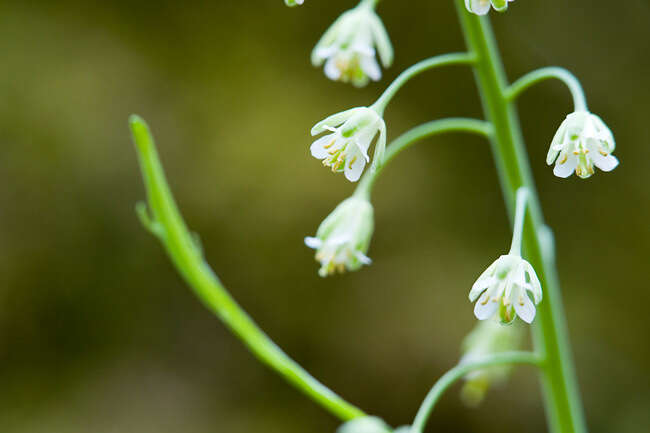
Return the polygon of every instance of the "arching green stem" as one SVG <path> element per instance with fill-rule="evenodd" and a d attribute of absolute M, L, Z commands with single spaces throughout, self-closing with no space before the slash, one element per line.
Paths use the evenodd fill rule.
<path fill-rule="evenodd" d="M 467 64 L 471 64 L 475 61 L 475 57 L 471 54 L 465 53 L 450 53 L 423 60 L 406 69 L 395 79 L 372 106 L 382 116 L 387 105 L 403 85 L 411 79 L 421 73 L 428 70 L 443 66 Z"/>
<path fill-rule="evenodd" d="M 205 306 L 221 319 L 226 325 L 251 351 L 257 358 L 270 367 L 316 402 L 344 421 L 363 416 L 364 412 L 342 399 L 314 378 L 281 350 L 253 321 L 234 300 L 205 261 L 195 238 L 188 230 L 176 205 L 168 185 L 151 135 L 145 122 L 137 116 L 131 116 L 130 123 L 147 193 L 150 215 L 144 205 L 137 207 L 141 220 L 149 230 L 161 240 L 169 256 L 179 272 Z"/>
<path fill-rule="evenodd" d="M 488 137 L 491 132 L 491 127 L 489 123 L 481 120 L 462 118 L 448 118 L 428 122 L 411 129 L 394 140 L 387 148 L 382 164 L 375 170 L 367 170 L 355 191 L 355 195 L 361 195 L 369 199 L 373 185 L 387 164 L 395 158 L 398 154 L 418 141 L 428 137 L 444 133 L 455 132 L 466 132 Z"/>
<path fill-rule="evenodd" d="M 516 198 L 516 209 L 514 221 L 513 237 L 509 254 L 521 256 L 521 249 L 526 207 L 528 196 L 528 190 L 526 187 L 522 187 L 517 191 Z"/>
<path fill-rule="evenodd" d="M 422 433 L 429 417 L 436 404 L 447 389 L 470 372 L 499 365 L 525 364 L 537 366 L 542 365 L 542 359 L 534 353 L 512 351 L 514 352 L 503 352 L 487 356 L 483 359 L 472 362 L 457 365 L 442 376 L 434 385 L 426 397 L 417 413 L 411 429 L 411 433 Z"/>
<path fill-rule="evenodd" d="M 545 406 L 549 426 L 552 433 L 584 433 L 586 428 L 573 365 L 560 290 L 556 275 L 552 252 L 548 251 L 550 230 L 546 230 L 516 112 L 511 99 L 519 90 L 510 91 L 488 17 L 479 17 L 466 11 L 464 0 L 455 0 L 456 6 L 466 41 L 470 50 L 476 54 L 475 75 L 486 115 L 494 128 L 492 148 L 508 212 L 512 221 L 514 216 L 516 190 L 525 185 L 529 191 L 528 210 L 523 231 L 523 248 L 527 259 L 535 269 L 544 289 L 544 300 L 539 304 L 534 329 L 534 340 L 536 351 L 546 360 L 541 373 Z M 539 239 L 543 232 L 545 237 L 544 243 Z M 521 84 L 518 88 L 525 89 L 526 85 Z"/>
<path fill-rule="evenodd" d="M 575 111 L 587 111 L 587 104 L 583 89 L 578 79 L 570 72 L 564 68 L 556 67 L 546 67 L 530 72 L 519 79 L 507 88 L 506 93 L 507 100 L 513 101 L 523 92 L 534 85 L 549 79 L 557 79 L 561 81 L 568 87 L 573 99 Z"/>

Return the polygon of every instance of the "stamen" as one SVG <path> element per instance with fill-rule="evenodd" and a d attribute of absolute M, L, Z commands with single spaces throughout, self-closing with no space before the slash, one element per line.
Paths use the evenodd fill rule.
<path fill-rule="evenodd" d="M 357 160 L 357 156 L 354 156 L 350 162 L 349 163 L 349 168 L 352 169 L 352 167 L 353 163 Z"/>
<path fill-rule="evenodd" d="M 337 139 L 333 139 L 331 143 L 323 147 L 326 149 L 329 149 L 330 148 L 335 144 L 336 140 Z"/>

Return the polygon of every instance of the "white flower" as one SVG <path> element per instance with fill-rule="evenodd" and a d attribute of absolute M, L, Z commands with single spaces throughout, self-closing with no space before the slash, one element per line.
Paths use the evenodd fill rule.
<path fill-rule="evenodd" d="M 511 323 L 517 315 L 528 324 L 533 321 L 536 312 L 535 305 L 542 300 L 542 292 L 540 283 L 532 266 L 525 260 L 518 255 L 509 254 L 500 256 L 477 280 L 470 291 L 469 298 L 472 303 L 479 298 L 475 305 L 474 313 L 479 320 L 485 320 L 493 316 L 498 312 L 500 318 L 503 323 Z M 529 297 L 529 291 L 534 300 Z"/>
<path fill-rule="evenodd" d="M 349 82 L 358 87 L 366 85 L 370 79 L 376 81 L 381 78 L 381 69 L 375 58 L 375 46 L 384 67 L 390 66 L 393 58 L 393 50 L 389 38 L 381 20 L 370 5 L 363 3 L 357 7 L 346 12 L 339 17 L 325 33 L 315 47 L 311 57 L 314 66 L 320 66 L 325 63 L 324 71 L 327 77 L 335 81 Z"/>
<path fill-rule="evenodd" d="M 491 5 L 494 9 L 500 12 L 505 11 L 508 7 L 508 3 L 515 0 L 465 0 L 465 3 L 467 10 L 478 15 L 484 15 L 488 13 Z"/>
<path fill-rule="evenodd" d="M 322 160 L 324 165 L 330 167 L 333 172 L 343 172 L 348 180 L 354 182 L 359 179 L 369 159 L 368 150 L 377 133 L 379 133 L 374 155 L 374 168 L 382 163 L 386 142 L 386 128 L 384 120 L 373 108 L 363 107 L 358 107 L 333 115 L 318 123 L 312 129 L 310 135 L 314 136 L 327 131 L 332 132 L 313 142 L 310 149 L 314 157 Z"/>
<path fill-rule="evenodd" d="M 610 171 L 617 167 L 619 163 L 618 159 L 611 154 L 615 148 L 615 140 L 610 130 L 599 117 L 586 111 L 578 111 L 568 115 L 561 125 L 553 139 L 547 157 L 547 164 L 550 165 L 555 161 L 554 175 L 563 178 L 568 178 L 574 171 L 580 178 L 587 178 L 594 174 L 594 165 L 603 171 Z"/>
<path fill-rule="evenodd" d="M 519 349 L 524 335 L 523 328 L 515 325 L 503 325 L 494 320 L 486 320 L 479 323 L 467 336 L 463 342 L 463 355 L 458 365 L 479 361 L 492 354 Z M 464 377 L 465 383 L 461 391 L 464 402 L 472 407 L 480 403 L 491 385 L 499 385 L 506 380 L 511 369 L 511 365 L 500 365 L 472 371 Z"/>
<path fill-rule="evenodd" d="M 285 0 L 285 4 L 290 7 L 293 7 L 298 5 L 302 5 L 304 2 L 304 0 Z"/>
<path fill-rule="evenodd" d="M 369 416 L 357 418 L 347 422 L 340 427 L 337 431 L 337 433 L 391 433 L 392 429 L 382 420 L 380 418 Z"/>
<path fill-rule="evenodd" d="M 370 202 L 364 198 L 353 196 L 340 203 L 335 209 L 321 224 L 318 229 L 315 237 L 305 237 L 305 244 L 309 247 L 317 250 L 314 258 L 322 264 L 318 275 L 325 277 L 336 272 L 352 271 L 357 270 L 363 265 L 368 265 L 372 262 L 366 255 L 374 228 L 373 213 L 373 208 Z"/>

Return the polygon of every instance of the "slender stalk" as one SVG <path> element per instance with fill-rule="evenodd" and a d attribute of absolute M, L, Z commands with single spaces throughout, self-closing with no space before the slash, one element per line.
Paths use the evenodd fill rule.
<path fill-rule="evenodd" d="M 205 261 L 195 238 L 188 230 L 176 205 L 168 185 L 150 132 L 143 120 L 136 116 L 132 116 L 130 123 L 148 196 L 149 209 L 153 215 L 149 216 L 144 206 L 139 207 L 138 211 L 141 219 L 147 228 L 161 240 L 176 268 L 204 305 L 222 320 L 226 325 L 251 351 L 255 356 L 316 402 L 344 421 L 365 415 L 363 411 L 345 401 L 314 378 L 281 350 L 253 321 L 234 300 Z"/>
<path fill-rule="evenodd" d="M 551 431 L 558 433 L 582 433 L 586 430 L 568 338 L 560 291 L 556 276 L 554 263 L 550 260 L 551 254 L 543 251 L 538 234 L 545 230 L 542 214 L 514 107 L 508 97 L 508 87 L 505 74 L 489 21 L 486 17 L 481 18 L 466 11 L 463 0 L 455 0 L 466 41 L 471 51 L 476 54 L 475 74 L 485 113 L 494 128 L 492 147 L 501 184 L 511 221 L 514 215 L 515 193 L 519 187 L 526 186 L 529 191 L 529 211 L 526 216 L 523 239 L 524 252 L 539 276 L 545 291 L 545 299 L 538 307 L 537 322 L 534 328 L 534 343 L 537 351 L 546 361 L 541 373 L 547 418 Z"/>
<path fill-rule="evenodd" d="M 426 397 L 418 411 L 411 428 L 412 433 L 422 433 L 426 423 L 437 402 L 447 389 L 470 372 L 498 365 L 511 364 L 525 364 L 537 366 L 543 365 L 540 357 L 534 353 L 513 351 L 514 352 L 504 352 L 490 355 L 480 360 L 458 365 L 445 373 L 434 385 Z"/>
<path fill-rule="evenodd" d="M 507 88 L 506 95 L 507 99 L 511 101 L 515 100 L 519 95 L 530 87 L 534 85 L 549 79 L 557 79 L 561 81 L 568 87 L 573 99 L 575 111 L 587 111 L 587 104 L 583 89 L 578 79 L 566 69 L 558 67 L 546 67 L 531 72 L 520 78 Z"/>
<path fill-rule="evenodd" d="M 488 137 L 491 132 L 491 127 L 488 122 L 473 119 L 459 118 L 448 118 L 428 122 L 411 129 L 394 140 L 387 148 L 382 164 L 379 165 L 376 170 L 367 170 L 356 189 L 355 194 L 364 196 L 369 198 L 375 182 L 387 164 L 395 158 L 401 152 L 415 143 L 425 138 L 444 133 L 455 132 L 466 132 Z"/>
<path fill-rule="evenodd" d="M 520 256 L 522 243 L 523 228 L 525 217 L 526 204 L 528 196 L 528 191 L 526 187 L 520 187 L 516 194 L 516 211 L 514 221 L 513 237 L 509 254 L 512 254 Z"/>
<path fill-rule="evenodd" d="M 413 65 L 402 72 L 389 86 L 372 106 L 380 115 L 383 115 L 384 109 L 400 88 L 411 79 L 421 73 L 428 70 L 443 66 L 467 64 L 471 64 L 475 61 L 475 57 L 471 54 L 467 53 L 451 53 L 437 56 L 423 60 Z"/>

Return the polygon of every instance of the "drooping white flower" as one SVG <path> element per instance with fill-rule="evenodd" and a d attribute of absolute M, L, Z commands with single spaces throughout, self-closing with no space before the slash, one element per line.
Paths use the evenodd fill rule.
<path fill-rule="evenodd" d="M 512 253 L 500 257 L 482 273 L 474 284 L 469 294 L 470 302 L 476 301 L 474 312 L 476 317 L 480 320 L 486 320 L 497 314 L 503 323 L 511 323 L 518 316 L 527 323 L 531 323 L 536 313 L 535 305 L 541 302 L 542 296 L 541 285 L 532 266 L 520 256 Z"/>
<path fill-rule="evenodd" d="M 357 270 L 363 265 L 370 265 L 371 259 L 366 256 L 374 229 L 373 208 L 370 202 L 364 198 L 352 196 L 338 205 L 334 210 L 321 224 L 318 229 L 315 237 L 305 237 L 305 243 L 308 247 L 316 249 L 315 259 L 322 264 L 318 275 L 325 277 L 336 272 L 352 271 Z"/>
<path fill-rule="evenodd" d="M 554 137 L 547 156 L 547 164 L 551 165 L 555 161 L 554 175 L 563 178 L 568 178 L 574 171 L 581 178 L 587 178 L 594 174 L 594 165 L 603 171 L 609 172 L 618 166 L 619 162 L 617 158 L 610 154 L 615 150 L 615 140 L 610 130 L 598 116 L 586 111 L 578 111 L 568 115 L 561 125 Z"/>
<path fill-rule="evenodd" d="M 496 353 L 520 349 L 524 335 L 523 328 L 515 325 L 502 325 L 496 320 L 486 320 L 478 323 L 462 342 L 463 355 L 458 365 L 480 361 L 486 357 Z M 490 386 L 502 384 L 507 378 L 512 367 L 511 365 L 500 365 L 472 371 L 464 377 L 465 383 L 462 389 L 461 394 L 465 403 L 470 406 L 477 406 L 482 400 Z"/>
<path fill-rule="evenodd" d="M 325 64 L 324 69 L 325 75 L 333 81 L 349 82 L 358 87 L 366 85 L 370 79 L 377 81 L 381 78 L 381 69 L 375 57 L 375 47 L 384 67 L 389 67 L 393 59 L 393 49 L 383 23 L 367 1 L 342 14 L 331 26 L 322 37 L 313 50 L 311 58 L 315 67 Z"/>
<path fill-rule="evenodd" d="M 377 417 L 369 416 L 357 418 L 347 422 L 337 429 L 337 433 L 391 433 L 392 430 L 384 421 Z"/>
<path fill-rule="evenodd" d="M 304 0 L 285 0 L 285 4 L 290 7 L 293 7 L 298 5 L 302 5 L 304 2 Z"/>
<path fill-rule="evenodd" d="M 505 11 L 508 7 L 508 3 L 515 0 L 465 0 L 465 3 L 467 10 L 478 15 L 484 15 L 488 13 L 491 6 L 496 10 L 500 12 Z"/>
<path fill-rule="evenodd" d="M 314 141 L 310 149 L 312 156 L 321 160 L 325 166 L 331 167 L 333 172 L 343 172 L 348 180 L 354 182 L 359 179 L 366 165 L 370 160 L 368 153 L 369 148 L 376 135 L 379 134 L 374 153 L 374 168 L 382 163 L 386 142 L 386 128 L 384 120 L 375 109 L 366 107 L 359 107 L 335 114 L 316 124 L 310 132 L 313 137 L 326 131 L 330 133 Z"/>

